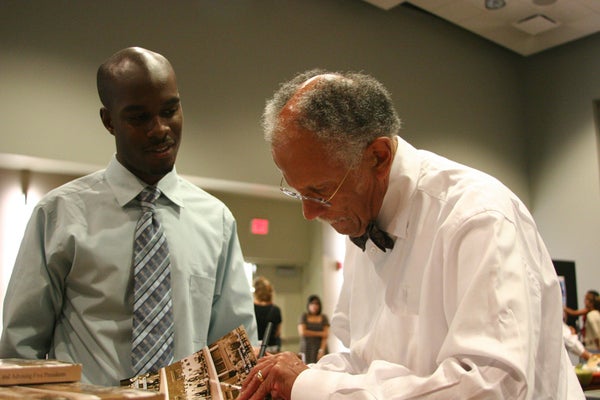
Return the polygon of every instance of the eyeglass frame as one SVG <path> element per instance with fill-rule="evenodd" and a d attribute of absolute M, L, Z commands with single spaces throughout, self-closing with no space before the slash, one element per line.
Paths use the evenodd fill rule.
<path fill-rule="evenodd" d="M 333 198 L 339 191 L 342 186 L 346 180 L 349 174 L 352 169 L 352 167 L 348 169 L 343 178 L 333 193 L 329 198 L 325 199 L 315 197 L 307 196 L 301 194 L 296 191 L 284 186 L 283 184 L 285 179 L 284 180 L 283 174 L 280 183 L 280 191 L 285 195 L 292 198 L 303 201 L 304 200 L 314 202 L 322 206 L 327 207 L 331 207 L 332 205 L 330 202 Z"/>

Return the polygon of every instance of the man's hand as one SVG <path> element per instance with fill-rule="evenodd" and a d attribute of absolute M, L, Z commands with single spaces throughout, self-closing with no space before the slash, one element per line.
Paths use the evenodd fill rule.
<path fill-rule="evenodd" d="M 237 400 L 263 400 L 266 396 L 270 394 L 272 399 L 276 399 L 290 400 L 292 387 L 298 375 L 303 371 L 308 368 L 295 353 L 289 352 L 285 352 L 272 355 L 268 355 L 260 359 L 257 364 L 252 370 L 242 385 L 242 391 Z"/>

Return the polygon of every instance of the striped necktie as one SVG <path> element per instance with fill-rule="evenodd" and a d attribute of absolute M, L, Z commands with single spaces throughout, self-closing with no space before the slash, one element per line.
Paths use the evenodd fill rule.
<path fill-rule="evenodd" d="M 134 299 L 132 353 L 132 363 L 135 375 L 158 370 L 173 361 L 173 322 L 170 275 L 170 264 L 168 248 L 165 234 L 155 214 L 155 202 L 161 194 L 160 190 L 155 187 L 147 187 L 136 197 L 140 202 L 142 214 L 136 226 L 133 257 L 134 281 Z"/>

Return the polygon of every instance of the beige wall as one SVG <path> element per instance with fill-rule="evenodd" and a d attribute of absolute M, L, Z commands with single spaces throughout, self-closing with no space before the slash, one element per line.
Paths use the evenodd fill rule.
<path fill-rule="evenodd" d="M 308 264 L 311 254 L 311 225 L 319 223 L 306 221 L 302 215 L 300 202 L 287 201 L 283 195 L 278 199 L 235 194 L 211 190 L 210 192 L 227 204 L 236 218 L 240 242 L 245 251 L 245 257 L 247 261 L 258 264 L 273 265 L 285 265 L 300 266 Z M 269 231 L 267 235 L 253 235 L 250 230 L 252 218 L 260 218 L 269 220 Z"/>
<path fill-rule="evenodd" d="M 25 2 L 3 2 L 0 17 L 0 98 L 4 133 L 0 141 L 0 153 L 18 154 L 104 167 L 114 150 L 113 139 L 103 128 L 98 117 L 99 103 L 95 88 L 96 67 L 115 50 L 132 45 L 141 45 L 166 54 L 177 71 L 185 115 L 184 139 L 177 166 L 180 174 L 251 184 L 276 185 L 280 178 L 262 138 L 260 118 L 265 100 L 280 83 L 297 72 L 316 67 L 359 70 L 374 74 L 389 87 L 404 123 L 403 135 L 417 146 L 427 148 L 495 174 L 527 201 L 529 196 L 522 142 L 523 133 L 518 72 L 521 57 L 430 15 L 400 5 L 387 13 L 360 0 L 247 0 L 225 1 L 203 0 L 167 2 L 160 0 L 103 1 L 83 0 L 74 2 L 33 0 Z"/>
<path fill-rule="evenodd" d="M 124 46 L 141 45 L 164 53 L 177 70 L 185 114 L 184 138 L 177 170 L 209 190 L 276 196 L 279 175 L 262 140 L 259 121 L 264 102 L 281 81 L 302 70 L 315 67 L 361 70 L 377 76 L 391 91 L 404 124 L 402 135 L 417 147 L 428 149 L 491 173 L 508 185 L 531 207 L 553 257 L 576 260 L 580 290 L 600 286 L 597 270 L 600 251 L 598 242 L 599 208 L 598 147 L 591 102 L 599 97 L 600 36 L 584 39 L 526 59 L 428 14 L 403 5 L 385 13 L 361 0 L 247 0 L 225 1 L 203 0 L 167 2 L 158 0 L 3 1 L 0 16 L 0 107 L 3 125 L 0 140 L 0 167 L 17 169 L 26 167 L 77 174 L 105 166 L 115 146 L 99 121 L 94 79 L 98 63 Z M 291 250 L 285 252 L 290 264 L 304 263 L 296 291 L 286 291 L 285 305 L 295 314 L 304 307 L 305 296 L 324 287 L 322 254 Z M 317 227 L 303 224 L 295 234 L 309 236 L 312 251 L 324 253 Z M 280 211 L 290 220 L 298 213 L 287 203 Z M 248 212 L 239 201 L 230 198 L 238 215 Z M 272 256 L 262 252 L 259 256 L 281 260 L 281 254 Z M 275 277 L 276 263 L 265 265 Z M 287 278 L 275 285 L 288 288 Z M 294 327 L 285 325 L 291 336 Z"/>
<path fill-rule="evenodd" d="M 588 289 L 600 289 L 600 209 L 599 114 L 595 113 L 596 104 L 600 99 L 600 35 L 596 35 L 540 54 L 528 59 L 524 76 L 528 114 L 527 119 L 531 142 L 528 148 L 529 155 L 533 214 L 552 256 L 556 259 L 575 261 L 580 306 L 583 305 L 583 296 Z"/>

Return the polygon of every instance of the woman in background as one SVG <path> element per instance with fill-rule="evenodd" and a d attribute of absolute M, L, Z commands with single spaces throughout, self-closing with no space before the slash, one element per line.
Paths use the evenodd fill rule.
<path fill-rule="evenodd" d="M 579 334 L 579 340 L 584 343 L 586 334 L 585 334 L 587 322 L 587 315 L 590 311 L 594 310 L 594 303 L 595 299 L 600 298 L 598 291 L 590 289 L 586 293 L 584 299 L 584 308 L 580 309 L 572 309 L 568 307 L 564 306 L 564 311 L 567 316 L 581 317 L 582 319 L 582 323 L 577 325 L 581 328 Z"/>
<path fill-rule="evenodd" d="M 584 328 L 585 326 L 584 344 L 587 350 L 593 353 L 600 353 L 600 296 L 594 293 L 588 292 L 585 298 L 585 306 L 589 311 L 586 315 Z"/>
<path fill-rule="evenodd" d="M 266 278 L 259 276 L 253 281 L 254 293 L 254 308 L 257 325 L 258 335 L 258 339 L 262 342 L 266 327 L 268 322 L 272 322 L 273 326 L 271 336 L 266 349 L 268 353 L 278 353 L 281 349 L 281 329 L 282 317 L 280 308 L 273 303 L 273 286 Z"/>
<path fill-rule="evenodd" d="M 300 318 L 298 324 L 298 331 L 301 339 L 300 344 L 300 353 L 304 355 L 304 360 L 306 364 L 315 363 L 324 355 L 327 353 L 327 343 L 329 328 L 329 322 L 327 316 L 322 313 L 322 306 L 320 298 L 316 295 L 312 295 L 308 297 L 307 306 L 307 312 L 303 313 Z"/>

